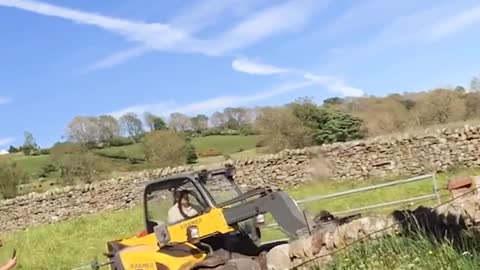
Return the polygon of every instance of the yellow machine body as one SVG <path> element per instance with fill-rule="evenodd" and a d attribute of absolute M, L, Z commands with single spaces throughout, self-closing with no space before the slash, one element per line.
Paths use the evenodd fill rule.
<path fill-rule="evenodd" d="M 175 270 L 186 269 L 200 262 L 206 258 L 207 254 L 188 242 L 187 229 L 191 226 L 196 226 L 201 238 L 203 238 L 218 234 L 223 234 L 231 232 L 235 230 L 226 223 L 222 209 L 214 208 L 207 213 L 201 215 L 167 227 L 170 237 L 169 243 L 165 245 L 159 244 L 155 233 L 151 233 L 142 237 L 138 236 L 115 241 L 120 245 L 125 246 L 117 255 L 116 259 L 125 268 L 121 270 L 155 270 L 159 269 L 166 270 Z"/>

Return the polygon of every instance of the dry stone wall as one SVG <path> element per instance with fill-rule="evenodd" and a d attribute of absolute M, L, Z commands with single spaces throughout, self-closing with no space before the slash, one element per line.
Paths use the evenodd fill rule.
<path fill-rule="evenodd" d="M 405 136 L 335 144 L 296 150 L 285 150 L 276 154 L 234 161 L 236 169 L 236 182 L 245 187 L 267 186 L 284 188 L 302 184 L 313 178 L 311 174 L 319 167 L 328 168 L 331 179 L 340 180 L 344 179 L 359 180 L 374 177 L 417 175 L 446 169 L 456 166 L 478 166 L 480 162 L 480 127 L 467 127 L 456 130 L 445 130 L 432 134 Z M 166 168 L 139 172 L 120 178 L 101 181 L 91 184 L 52 190 L 41 194 L 34 193 L 8 200 L 0 201 L 0 230 L 4 232 L 21 229 L 42 224 L 50 223 L 99 212 L 104 210 L 129 208 L 141 202 L 142 188 L 146 181 L 158 177 L 198 170 L 196 166 L 182 166 L 175 168 Z M 223 164 L 216 164 L 211 167 L 219 167 Z"/>
<path fill-rule="evenodd" d="M 386 138 L 327 145 L 318 148 L 318 151 L 324 155 L 334 179 L 363 179 L 375 177 L 389 177 L 409 175 L 415 175 L 437 171 L 443 171 L 455 167 L 474 167 L 480 165 L 480 127 L 466 126 L 462 129 L 450 130 L 446 129 L 440 130 L 435 133 L 416 135 L 406 135 Z"/>

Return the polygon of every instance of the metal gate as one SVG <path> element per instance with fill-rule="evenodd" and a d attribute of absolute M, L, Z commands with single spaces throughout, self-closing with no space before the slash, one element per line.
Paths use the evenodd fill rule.
<path fill-rule="evenodd" d="M 387 201 L 357 208 L 334 212 L 331 214 L 338 215 L 345 215 L 378 208 L 382 208 L 406 203 L 410 203 L 422 201 L 435 200 L 440 204 L 441 200 L 437 183 L 436 175 L 433 173 L 400 180 L 392 181 L 385 183 L 373 185 L 325 195 L 313 196 L 295 201 L 300 205 L 308 203 L 337 198 L 341 197 L 384 188 L 401 185 L 414 182 L 430 180 L 432 183 L 432 193 L 424 195 L 402 199 L 401 200 Z M 268 228 L 273 228 L 278 226 L 275 222 L 266 226 Z"/>

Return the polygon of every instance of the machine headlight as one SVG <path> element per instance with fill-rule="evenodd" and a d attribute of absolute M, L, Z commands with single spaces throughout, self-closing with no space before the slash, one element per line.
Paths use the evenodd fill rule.
<path fill-rule="evenodd" d="M 257 215 L 256 219 L 256 223 L 259 225 L 263 225 L 265 222 L 265 218 L 263 214 L 258 214 L 260 215 Z"/>
<path fill-rule="evenodd" d="M 200 236 L 199 231 L 197 226 L 191 226 L 187 228 L 187 233 L 188 241 L 193 244 L 198 242 L 200 240 Z"/>

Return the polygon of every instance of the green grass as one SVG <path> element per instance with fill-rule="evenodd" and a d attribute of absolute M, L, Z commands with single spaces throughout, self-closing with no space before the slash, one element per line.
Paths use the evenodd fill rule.
<path fill-rule="evenodd" d="M 305 211 L 313 215 L 317 213 L 321 210 L 326 210 L 330 212 L 334 212 L 347 210 L 380 203 L 388 201 L 394 201 L 433 193 L 433 186 L 432 181 L 428 179 L 411 183 L 390 187 L 364 192 L 358 194 L 345 196 L 327 200 L 307 203 L 299 206 Z M 289 194 L 296 200 L 316 195 L 324 195 L 386 182 L 392 179 L 374 179 L 363 181 L 350 181 L 342 182 L 328 181 L 316 182 L 289 190 Z M 469 175 L 480 175 L 480 169 L 458 169 L 445 173 L 436 175 L 438 186 L 442 200 L 446 200 L 448 193 L 445 188 L 448 181 L 451 177 Z M 421 205 L 429 206 L 435 204 L 437 200 L 431 200 L 405 204 L 399 204 L 392 206 L 361 212 L 365 215 L 387 214 L 396 209 L 413 209 Z M 263 229 L 262 234 L 266 240 L 285 238 L 287 236 L 276 227 Z M 267 224 L 273 222 L 272 217 L 267 214 L 266 219 Z"/>
<path fill-rule="evenodd" d="M 221 153 L 219 156 L 209 157 L 199 157 L 198 164 L 208 164 L 226 161 L 223 154 L 228 154 L 231 158 L 236 159 L 255 156 L 257 153 L 255 148 L 257 140 L 257 136 L 230 135 L 217 135 L 219 136 L 198 137 L 191 139 L 197 150 L 208 149 L 214 149 Z M 143 162 L 132 164 L 129 159 L 143 160 L 142 145 L 138 143 L 130 145 L 114 147 L 109 147 L 102 149 L 92 150 L 102 156 L 102 160 L 113 176 L 119 173 L 122 173 L 146 169 L 146 165 Z M 24 186 L 20 192 L 22 194 L 32 191 L 41 192 L 49 189 L 51 183 L 57 186 L 57 181 L 60 176 L 58 171 L 49 174 L 45 182 L 39 182 L 38 180 L 43 168 L 49 163 L 49 155 L 27 156 L 22 153 L 5 155 L 1 157 L 17 162 L 31 177 L 31 183 Z M 106 174 L 103 178 L 109 178 L 110 175 Z"/>
<path fill-rule="evenodd" d="M 28 230 L 0 236 L 5 245 L 0 251 L 0 259 L 5 260 L 10 256 L 13 248 L 17 248 L 19 259 L 19 269 L 65 269 L 69 267 L 75 267 L 88 262 L 95 256 L 101 258 L 107 241 L 137 234 L 143 227 L 143 219 L 141 210 L 137 208 L 132 210 L 123 210 L 98 214 L 81 218 L 77 218 L 70 221 L 36 227 Z M 309 204 L 302 208 L 309 209 L 313 212 L 322 209 L 333 211 L 343 210 L 355 206 L 369 204 L 381 201 L 394 200 L 407 196 L 416 196 L 420 194 L 430 192 L 431 188 L 430 183 L 427 182 L 398 186 L 391 190 L 377 191 L 361 195 L 344 197 L 339 199 Z M 318 182 L 290 190 L 290 194 L 296 199 L 318 194 L 326 194 L 385 181 L 386 180 L 371 180 L 339 183 L 327 182 Z M 479 173 L 479 170 L 460 170 L 438 175 L 439 186 L 444 186 L 450 176 L 457 175 L 471 175 Z M 283 238 L 282 233 L 277 230 L 263 229 L 263 240 L 269 240 Z M 337 269 L 363 269 L 359 268 L 343 266 Z M 414 207 L 407 205 L 403 207 Z"/>
<path fill-rule="evenodd" d="M 7 235 L 2 238 L 5 247 L 0 249 L 0 257 L 1 261 L 6 261 L 11 254 L 13 247 L 17 249 L 18 264 L 16 269 L 68 269 L 88 263 L 93 260 L 94 256 L 98 256 L 99 260 L 102 259 L 102 254 L 105 250 L 106 242 L 118 238 L 131 236 L 143 229 L 142 209 L 138 208 L 131 210 L 121 210 L 114 212 L 110 212 L 87 217 L 73 219 L 73 220 L 51 225 L 47 225 Z"/>
<path fill-rule="evenodd" d="M 5 157 L 12 159 L 10 160 L 17 162 L 19 166 L 20 166 L 28 173 L 33 176 L 41 172 L 42 168 L 47 164 L 49 159 L 49 155 L 30 156 L 26 156 L 22 153 L 18 153 L 14 154 L 10 154 Z"/>
<path fill-rule="evenodd" d="M 322 269 L 334 270 L 353 270 L 360 269 L 383 270 L 400 270 L 413 269 L 432 270 L 447 269 L 470 270 L 479 269 L 480 265 L 479 238 L 464 236 L 463 248 L 456 248 L 446 241 L 442 242 L 435 242 L 424 236 L 419 235 L 412 237 L 392 237 L 371 241 L 364 243 L 355 245 L 349 249 L 338 253 L 332 262 Z M 463 253 L 465 251 L 471 252 L 468 255 Z"/>
<path fill-rule="evenodd" d="M 142 147 L 140 143 L 135 143 L 137 144 L 134 144 L 123 146 L 110 147 L 102 149 L 95 150 L 95 152 L 104 154 L 110 156 L 114 157 L 117 156 L 123 156 L 133 158 L 144 158 L 144 156 L 142 152 Z"/>
<path fill-rule="evenodd" d="M 251 135 L 252 136 L 234 135 L 229 136 L 217 135 L 212 135 L 214 136 L 198 137 L 193 139 L 192 143 L 198 151 L 210 149 L 214 149 L 223 154 L 230 154 L 243 151 L 243 150 L 252 149 L 256 147 L 257 140 L 257 136 Z"/>
<path fill-rule="evenodd" d="M 230 158 L 235 160 L 240 159 L 247 158 L 251 158 L 256 156 L 259 155 L 258 150 L 259 149 L 250 149 L 248 150 L 247 150 L 231 154 L 230 153 Z M 226 160 L 224 156 L 222 154 L 222 156 L 202 157 L 198 158 L 198 164 L 205 164 L 220 163 L 225 161 Z"/>

